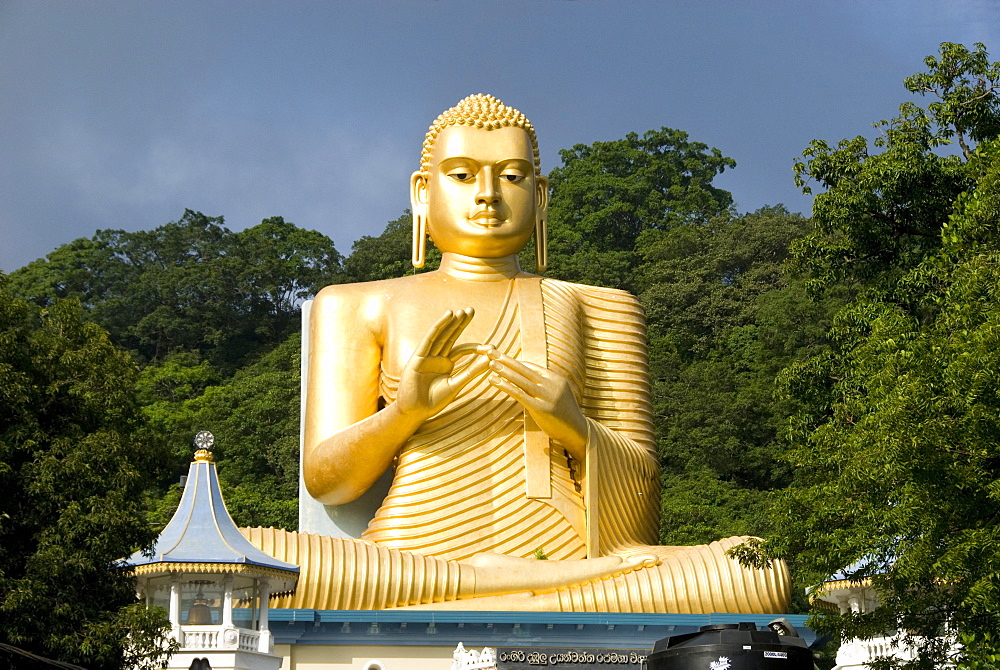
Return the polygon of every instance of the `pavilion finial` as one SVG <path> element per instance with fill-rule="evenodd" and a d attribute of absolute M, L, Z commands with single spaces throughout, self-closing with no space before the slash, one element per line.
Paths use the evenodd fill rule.
<path fill-rule="evenodd" d="M 213 462 L 212 454 L 210 450 L 214 443 L 214 436 L 210 431 L 198 431 L 194 439 L 194 445 L 199 448 L 195 453 L 195 462 Z"/>

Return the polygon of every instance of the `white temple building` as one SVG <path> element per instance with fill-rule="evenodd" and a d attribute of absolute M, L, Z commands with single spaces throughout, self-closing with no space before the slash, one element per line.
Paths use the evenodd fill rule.
<path fill-rule="evenodd" d="M 820 588 L 811 594 L 814 599 L 834 608 L 841 613 L 867 613 L 879 606 L 877 597 L 869 578 L 854 579 L 849 577 L 863 566 L 860 562 L 832 575 Z M 916 656 L 915 651 L 901 641 L 901 637 L 894 634 L 866 639 L 849 639 L 842 642 L 836 657 L 836 664 L 833 670 L 867 670 L 871 662 L 880 657 L 890 657 L 905 661 L 913 660 Z"/>

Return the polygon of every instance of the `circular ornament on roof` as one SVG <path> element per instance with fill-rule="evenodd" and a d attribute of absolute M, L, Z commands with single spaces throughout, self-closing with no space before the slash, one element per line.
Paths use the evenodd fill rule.
<path fill-rule="evenodd" d="M 197 433 L 194 439 L 194 445 L 200 449 L 209 450 L 214 444 L 214 436 L 211 432 L 203 430 Z"/>

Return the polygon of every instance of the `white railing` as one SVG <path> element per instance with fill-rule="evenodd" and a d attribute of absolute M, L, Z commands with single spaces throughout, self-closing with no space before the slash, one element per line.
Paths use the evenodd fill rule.
<path fill-rule="evenodd" d="M 853 639 L 843 643 L 838 652 L 836 661 L 838 669 L 857 668 L 866 668 L 868 663 L 879 657 L 890 657 L 902 660 L 912 660 L 915 651 L 901 642 L 897 637 L 878 637 L 865 640 Z"/>
<path fill-rule="evenodd" d="M 182 649 L 219 649 L 219 634 L 220 630 L 218 626 L 203 627 L 181 626 L 181 639 L 178 640 Z"/>
<path fill-rule="evenodd" d="M 261 635 L 259 631 L 244 629 L 228 628 L 224 629 L 220 626 L 186 626 L 180 626 L 180 633 L 178 641 L 181 649 L 200 650 L 223 650 L 260 651 Z"/>
<path fill-rule="evenodd" d="M 260 635 L 258 631 L 240 630 L 239 633 L 239 649 L 246 651 L 258 651 L 260 643 Z"/>

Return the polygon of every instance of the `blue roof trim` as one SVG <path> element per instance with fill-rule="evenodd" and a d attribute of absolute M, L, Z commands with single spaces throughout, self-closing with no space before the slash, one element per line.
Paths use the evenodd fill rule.
<path fill-rule="evenodd" d="M 240 532 L 227 510 L 222 496 L 214 463 L 195 461 L 190 466 L 187 482 L 177 510 L 154 544 L 152 558 L 137 552 L 125 561 L 125 566 L 138 566 L 159 563 L 195 563 L 242 564 L 299 573 L 298 566 L 278 560 L 252 545 Z"/>
<path fill-rule="evenodd" d="M 785 618 L 796 627 L 800 636 L 810 645 L 816 638 L 816 633 L 806 626 L 807 616 L 782 614 L 641 614 L 534 612 L 468 612 L 396 609 L 375 611 L 288 609 L 271 609 L 269 613 L 270 627 L 277 643 L 305 645 L 452 646 L 461 641 L 468 647 L 494 646 L 651 649 L 653 643 L 665 637 L 698 631 L 700 627 L 708 624 L 752 622 L 761 628 L 779 616 Z"/>

